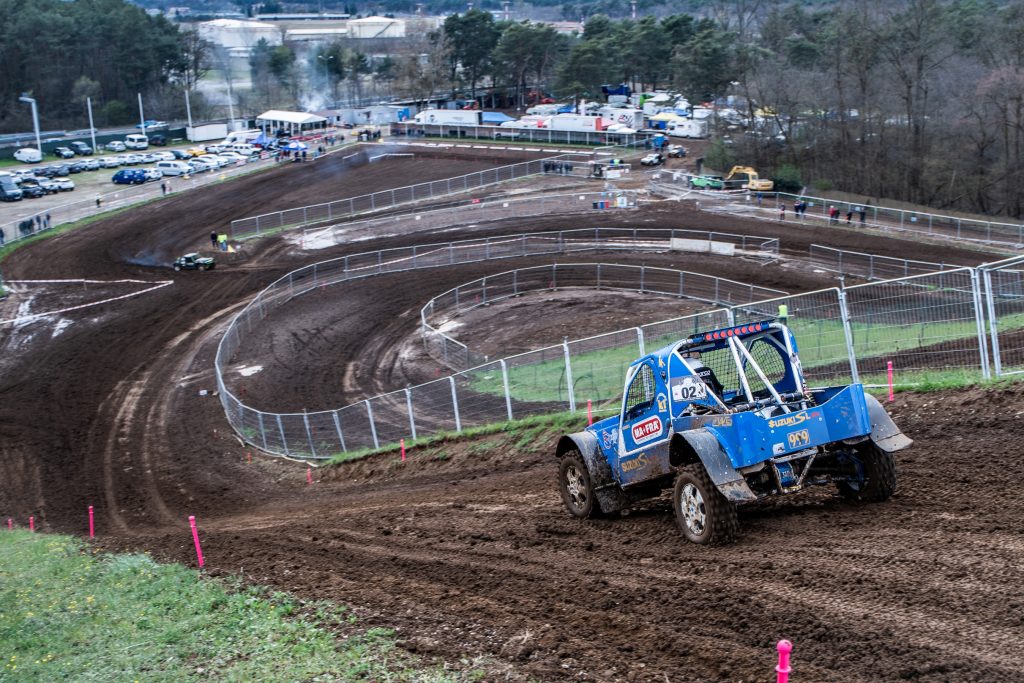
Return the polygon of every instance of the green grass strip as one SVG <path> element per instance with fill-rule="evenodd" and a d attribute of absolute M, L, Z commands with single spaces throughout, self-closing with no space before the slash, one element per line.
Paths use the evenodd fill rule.
<path fill-rule="evenodd" d="M 81 541 L 71 537 L 2 530 L 0 534 L 0 680 L 45 683 L 58 680 L 99 681 L 468 681 L 478 673 L 448 674 L 410 667 L 411 658 L 395 648 L 392 632 L 376 628 L 338 639 L 329 629 L 333 626 L 351 634 L 355 619 L 343 609 L 328 603 L 303 603 L 285 594 L 201 577 L 198 572 L 179 565 L 158 564 L 146 555 L 97 555 Z M 188 529 L 182 531 L 187 544 Z"/>

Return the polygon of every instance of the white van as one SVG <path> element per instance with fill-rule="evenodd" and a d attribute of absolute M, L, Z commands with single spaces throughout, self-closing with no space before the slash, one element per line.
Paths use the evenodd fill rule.
<path fill-rule="evenodd" d="M 188 174 L 192 172 L 192 168 L 188 164 L 183 161 L 171 161 L 165 160 L 157 163 L 155 168 L 161 171 L 164 176 L 178 176 Z"/>
<path fill-rule="evenodd" d="M 17 150 L 13 156 L 15 160 L 25 163 L 36 163 L 42 161 L 42 154 L 38 149 L 25 147 Z"/>
<path fill-rule="evenodd" d="M 227 151 L 235 152 L 245 157 L 253 156 L 259 154 L 259 149 L 253 145 L 244 143 L 237 143 L 229 146 Z"/>
<path fill-rule="evenodd" d="M 149 140 L 147 136 L 143 134 L 128 134 L 125 139 L 125 143 L 126 148 L 136 150 L 146 150 L 149 146 Z"/>

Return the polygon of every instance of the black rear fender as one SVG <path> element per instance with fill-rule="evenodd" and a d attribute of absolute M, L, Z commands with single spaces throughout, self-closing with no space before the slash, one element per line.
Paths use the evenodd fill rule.
<path fill-rule="evenodd" d="M 736 503 L 750 502 L 756 500 L 756 496 L 747 484 L 743 476 L 732 465 L 728 455 L 719 443 L 717 438 L 707 430 L 702 428 L 678 433 L 673 438 L 671 446 L 670 464 L 678 468 L 698 463 L 702 464 L 712 481 L 723 495 L 729 500 Z"/>

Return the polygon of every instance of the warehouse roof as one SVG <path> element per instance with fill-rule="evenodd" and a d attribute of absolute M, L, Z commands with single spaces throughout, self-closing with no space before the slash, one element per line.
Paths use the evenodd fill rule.
<path fill-rule="evenodd" d="M 327 118 L 306 112 L 297 112 L 277 110 L 268 110 L 257 117 L 257 120 L 273 121 L 290 123 L 295 124 L 305 124 L 325 122 Z"/>

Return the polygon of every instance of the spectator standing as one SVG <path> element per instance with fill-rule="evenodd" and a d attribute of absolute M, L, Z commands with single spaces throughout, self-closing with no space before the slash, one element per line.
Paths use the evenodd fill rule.
<path fill-rule="evenodd" d="M 785 220 L 785 204 L 780 202 L 779 207 L 780 220 Z"/>
<path fill-rule="evenodd" d="M 864 206 L 859 206 L 858 209 L 859 217 L 861 225 L 866 225 L 866 210 Z"/>
<path fill-rule="evenodd" d="M 846 215 L 846 222 L 848 225 L 852 223 L 853 209 L 851 205 L 847 210 Z"/>
<path fill-rule="evenodd" d="M 211 247 L 216 248 L 218 241 L 218 235 L 215 231 L 211 231 L 210 235 Z"/>
<path fill-rule="evenodd" d="M 101 208 L 102 199 L 101 195 L 97 194 L 95 198 L 95 203 L 97 208 Z"/>
<path fill-rule="evenodd" d="M 51 215 L 48 211 L 45 215 L 45 228 L 48 229 L 51 227 Z"/>

